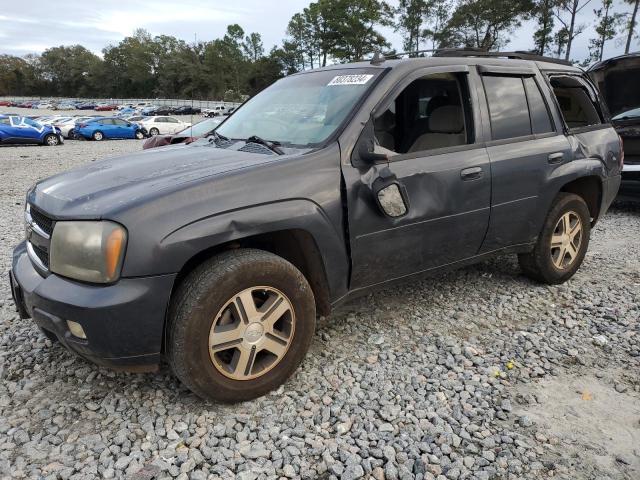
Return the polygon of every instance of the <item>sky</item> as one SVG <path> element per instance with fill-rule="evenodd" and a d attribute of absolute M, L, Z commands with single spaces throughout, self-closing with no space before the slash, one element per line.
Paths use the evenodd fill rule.
<path fill-rule="evenodd" d="M 309 4 L 311 0 L 181 0 L 158 0 L 110 1 L 97 3 L 84 0 L 67 0 L 62 4 L 55 3 L 55 13 L 51 15 L 43 14 L 51 11 L 51 0 L 30 0 L 19 2 L 4 0 L 0 13 L 0 53 L 4 53 L 23 56 L 28 53 L 39 53 L 53 46 L 80 44 L 99 54 L 105 46 L 117 43 L 138 28 L 144 28 L 154 35 L 162 34 L 175 36 L 190 42 L 194 39 L 208 41 L 222 36 L 228 24 L 239 23 L 246 32 L 261 33 L 267 52 L 272 46 L 280 44 L 290 18 Z M 574 42 L 571 58 L 581 60 L 588 55 L 588 41 L 593 35 L 594 14 L 593 9 L 599 7 L 601 0 L 590 0 L 589 4 L 582 10 L 577 23 L 589 26 Z M 535 29 L 533 22 L 527 22 L 511 36 L 512 39 L 506 50 L 526 50 L 533 48 L 533 33 Z M 626 36 L 622 32 L 619 37 L 605 44 L 604 58 L 623 53 Z M 382 32 L 397 50 L 402 51 L 401 36 L 391 28 L 381 28 Z M 622 12 L 630 11 L 632 7 L 621 0 L 614 0 L 615 10 Z M 631 50 L 640 50 L 640 45 L 636 39 Z M 390 4 L 397 4 L 397 0 L 391 0 Z"/>

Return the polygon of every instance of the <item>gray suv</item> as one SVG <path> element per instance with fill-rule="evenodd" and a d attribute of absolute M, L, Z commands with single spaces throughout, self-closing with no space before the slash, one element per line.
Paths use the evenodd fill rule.
<path fill-rule="evenodd" d="M 517 254 L 524 274 L 542 283 L 557 284 L 572 278 L 584 259 L 592 227 L 607 210 L 618 190 L 622 165 L 621 144 L 592 83 L 579 68 L 543 61 L 461 55 L 365 62 L 307 71 L 282 79 L 243 105 L 208 137 L 187 145 L 171 146 L 98 162 L 40 181 L 26 194 L 26 240 L 15 248 L 10 276 L 15 303 L 22 317 L 32 317 L 46 335 L 95 363 L 139 371 L 155 369 L 164 358 L 187 387 L 202 397 L 229 402 L 256 398 L 284 382 L 300 364 L 313 338 L 317 314 L 327 315 L 332 307 L 371 290 L 508 253 Z"/>

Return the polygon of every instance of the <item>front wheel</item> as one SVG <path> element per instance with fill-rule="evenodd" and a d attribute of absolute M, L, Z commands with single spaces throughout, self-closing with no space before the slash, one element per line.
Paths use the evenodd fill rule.
<path fill-rule="evenodd" d="M 584 200 L 578 195 L 562 192 L 556 198 L 546 219 L 533 251 L 529 253 L 519 255 L 519 263 L 524 273 L 531 278 L 540 282 L 550 284 L 557 284 L 565 282 L 573 276 L 583 262 L 588 247 L 590 236 L 590 212 Z"/>
<path fill-rule="evenodd" d="M 99 131 L 95 131 L 92 135 L 93 140 L 97 141 L 101 141 L 104 139 L 104 135 L 103 133 Z"/>
<path fill-rule="evenodd" d="M 315 300 L 309 284 L 300 271 L 283 258 L 261 250 L 242 249 L 222 253 L 203 263 L 184 279 L 171 303 L 168 332 L 168 358 L 175 374 L 191 391 L 204 398 L 226 402 L 237 402 L 256 398 L 281 385 L 297 368 L 309 348 L 315 328 Z"/>
<path fill-rule="evenodd" d="M 138 129 L 135 133 L 135 138 L 139 140 L 143 139 L 144 138 L 144 134 L 139 130 Z"/>
<path fill-rule="evenodd" d="M 60 141 L 60 140 L 57 135 L 53 134 L 49 134 L 45 136 L 44 140 L 44 144 L 48 146 L 55 146 L 59 145 Z"/>

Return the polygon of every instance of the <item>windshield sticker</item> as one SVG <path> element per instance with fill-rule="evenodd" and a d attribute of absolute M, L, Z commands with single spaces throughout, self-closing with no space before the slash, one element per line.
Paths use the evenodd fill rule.
<path fill-rule="evenodd" d="M 333 78 L 328 84 L 328 86 L 356 85 L 363 85 L 367 83 L 374 75 L 368 74 L 363 74 L 359 75 L 340 75 Z"/>

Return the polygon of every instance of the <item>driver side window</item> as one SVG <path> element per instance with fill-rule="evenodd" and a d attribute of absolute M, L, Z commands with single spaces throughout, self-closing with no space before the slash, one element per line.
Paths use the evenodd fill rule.
<path fill-rule="evenodd" d="M 393 155 L 412 153 L 462 145 L 473 143 L 470 125 L 471 112 L 468 91 L 465 76 L 448 73 L 440 73 L 425 76 L 413 81 L 390 103 L 388 108 L 374 119 L 375 144 L 375 152 Z"/>

